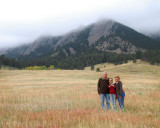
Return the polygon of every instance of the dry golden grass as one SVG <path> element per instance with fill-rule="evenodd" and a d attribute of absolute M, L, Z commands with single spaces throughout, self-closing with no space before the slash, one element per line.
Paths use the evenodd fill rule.
<path fill-rule="evenodd" d="M 160 127 L 160 67 L 150 65 L 144 62 L 138 61 L 135 65 L 131 62 L 126 64 L 115 66 L 111 64 L 104 64 L 96 65 L 95 68 L 100 67 L 102 71 L 107 70 L 110 78 L 116 75 L 120 75 L 123 83 L 126 94 L 125 101 L 125 111 L 123 112 L 120 111 L 119 106 L 117 112 L 109 111 L 105 111 L 101 110 L 100 103 L 100 99 L 97 93 L 97 82 L 98 78 L 102 76 L 102 72 L 90 71 L 90 67 L 88 67 L 82 71 L 75 70 L 71 71 L 70 70 L 52 71 L 34 71 L 12 70 L 1 70 L 0 73 L 0 128 L 135 128 L 133 127 L 142 128 L 156 128 Z"/>

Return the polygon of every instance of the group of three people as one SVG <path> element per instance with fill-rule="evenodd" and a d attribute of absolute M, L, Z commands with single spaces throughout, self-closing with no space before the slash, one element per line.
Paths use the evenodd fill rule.
<path fill-rule="evenodd" d="M 124 101 L 125 93 L 122 87 L 122 81 L 121 83 L 120 78 L 119 76 L 115 76 L 115 83 L 113 83 L 113 79 L 112 78 L 108 78 L 107 76 L 107 72 L 105 70 L 103 73 L 103 77 L 98 80 L 98 86 L 97 84 L 98 93 L 100 96 L 101 106 L 103 110 L 105 107 L 104 102 L 106 98 L 106 106 L 108 110 L 110 107 L 109 99 L 112 104 L 112 108 L 116 111 L 117 109 L 116 102 L 116 98 L 117 98 L 119 103 L 120 109 L 124 110 Z"/>

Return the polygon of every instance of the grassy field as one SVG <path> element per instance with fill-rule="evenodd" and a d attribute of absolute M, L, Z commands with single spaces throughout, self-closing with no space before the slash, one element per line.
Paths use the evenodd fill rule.
<path fill-rule="evenodd" d="M 41 71 L 7 70 L 0 70 L 0 128 L 136 128 L 156 128 L 160 127 L 160 67 L 150 65 L 144 62 L 138 61 L 135 65 L 131 62 L 126 64 L 115 66 L 111 64 L 105 64 L 95 65 L 95 70 L 98 66 L 102 71 L 106 70 L 110 77 L 114 78 L 115 75 L 120 75 L 126 93 L 125 102 L 125 112 L 120 111 L 119 106 L 117 112 L 111 110 L 107 111 L 102 110 L 100 106 L 100 98 L 97 92 L 97 80 L 102 76 L 102 72 L 91 71 L 89 66 L 84 70 L 79 70 Z"/>

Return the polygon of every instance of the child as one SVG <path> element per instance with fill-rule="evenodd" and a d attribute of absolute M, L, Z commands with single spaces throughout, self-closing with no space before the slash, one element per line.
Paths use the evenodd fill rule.
<path fill-rule="evenodd" d="M 116 93 L 115 88 L 113 84 L 113 79 L 111 77 L 109 80 L 109 92 L 110 100 L 112 104 L 113 110 L 117 111 L 116 110 L 117 108 L 116 105 Z"/>

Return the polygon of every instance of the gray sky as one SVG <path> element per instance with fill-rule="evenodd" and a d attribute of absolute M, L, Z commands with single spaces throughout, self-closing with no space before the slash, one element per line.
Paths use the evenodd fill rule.
<path fill-rule="evenodd" d="M 37 38 L 42 35 L 61 35 L 71 30 L 83 25 L 87 25 L 101 19 L 112 19 L 122 23 L 140 32 L 151 33 L 155 32 L 160 31 L 160 0 L 0 0 L 0 48 L 10 47 L 19 45 L 24 43 L 28 43 L 33 41 Z"/>

